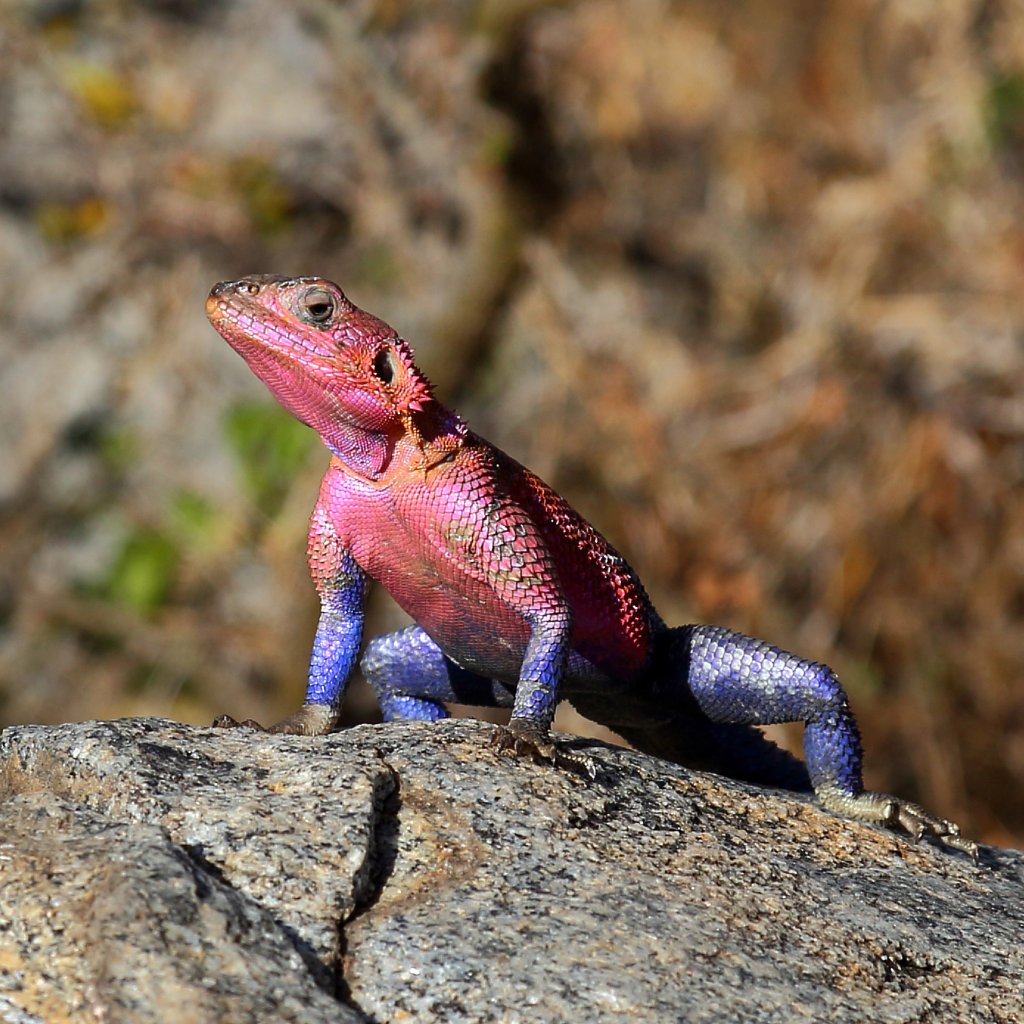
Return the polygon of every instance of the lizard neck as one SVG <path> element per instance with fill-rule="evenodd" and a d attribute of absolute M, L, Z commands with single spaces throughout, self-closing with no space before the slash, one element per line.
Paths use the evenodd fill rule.
<path fill-rule="evenodd" d="M 368 431 L 353 425 L 335 421 L 319 429 L 321 439 L 330 452 L 340 460 L 349 471 L 361 477 L 376 479 L 382 474 L 391 460 L 395 442 L 386 431 Z"/>
<path fill-rule="evenodd" d="M 466 424 L 459 416 L 436 401 L 432 401 L 422 409 L 402 416 L 386 429 L 379 431 L 369 431 L 337 420 L 319 432 L 323 441 L 349 472 L 374 481 L 402 471 L 422 473 L 425 480 L 431 469 L 448 460 L 464 445 L 468 432 Z"/>

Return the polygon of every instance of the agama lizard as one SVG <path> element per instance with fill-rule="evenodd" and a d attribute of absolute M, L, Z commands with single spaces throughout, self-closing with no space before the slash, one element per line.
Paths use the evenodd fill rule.
<path fill-rule="evenodd" d="M 446 703 L 512 708 L 510 722 L 495 733 L 497 747 L 589 771 L 589 760 L 554 743 L 549 732 L 557 701 L 563 698 L 644 752 L 742 779 L 814 791 L 825 808 L 865 821 L 884 823 L 974 854 L 976 845 L 960 837 L 959 827 L 897 797 L 863 789 L 861 739 L 845 693 L 830 667 L 794 656 L 749 636 L 710 625 L 666 626 L 635 573 L 603 536 L 536 475 L 478 435 L 438 400 L 404 340 L 386 323 L 353 305 L 334 283 L 315 277 L 254 276 L 214 286 L 206 304 L 210 321 L 286 409 L 317 432 L 332 455 L 311 520 L 308 557 L 321 605 L 303 706 L 269 731 L 321 735 L 337 725 L 343 692 L 359 657 L 368 580 L 381 582 L 416 624 L 370 641 L 359 665 L 378 698 L 384 720 L 435 720 L 447 717 Z M 803 721 L 805 765 L 770 743 L 754 725 Z M 216 724 L 259 726 L 222 716 Z"/>

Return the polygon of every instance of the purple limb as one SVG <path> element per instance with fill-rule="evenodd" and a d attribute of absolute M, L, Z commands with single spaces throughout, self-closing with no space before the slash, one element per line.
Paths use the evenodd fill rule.
<path fill-rule="evenodd" d="M 787 722 L 804 722 L 804 746 L 807 770 L 815 791 L 830 791 L 854 796 L 862 793 L 862 749 L 859 733 L 845 693 L 833 671 L 825 664 L 805 660 L 751 637 L 719 627 L 698 625 L 673 629 L 673 646 L 676 657 L 687 661 L 685 680 L 701 711 L 716 723 L 759 725 Z"/>
<path fill-rule="evenodd" d="M 410 627 L 375 638 L 368 645 L 360 664 L 364 675 L 376 694 L 385 721 L 402 720 L 434 721 L 449 716 L 443 704 L 452 703 L 491 707 L 509 707 L 512 703 L 512 695 L 509 689 L 500 683 L 462 668 L 445 655 L 429 636 L 418 626 Z"/>
<path fill-rule="evenodd" d="M 357 659 L 362 636 L 364 613 L 365 574 L 348 552 L 340 552 L 331 579 L 320 584 L 321 612 L 311 654 L 305 701 L 306 705 L 328 705 L 336 709 L 340 704 L 346 684 Z"/>
<path fill-rule="evenodd" d="M 572 623 L 571 614 L 566 607 L 559 607 L 529 617 L 532 633 L 524 658 L 516 691 L 513 712 L 513 724 L 518 720 L 528 722 L 546 733 L 553 719 L 559 696 L 558 692 L 570 646 L 569 637 Z"/>

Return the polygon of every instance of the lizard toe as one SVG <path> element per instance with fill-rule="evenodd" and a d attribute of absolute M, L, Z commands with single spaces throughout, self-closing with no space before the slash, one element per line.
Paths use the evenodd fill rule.
<path fill-rule="evenodd" d="M 248 729 L 265 732 L 266 728 L 254 720 L 250 719 L 239 721 L 229 715 L 224 714 L 217 717 L 212 723 L 212 727 L 217 728 L 235 728 Z"/>
<path fill-rule="evenodd" d="M 978 844 L 962 837 L 960 826 L 952 821 L 930 815 L 917 804 L 893 799 L 894 807 L 892 823 L 903 829 L 917 840 L 927 836 L 942 844 L 969 854 L 973 859 L 978 860 Z"/>
<path fill-rule="evenodd" d="M 883 793 L 867 792 L 852 794 L 830 789 L 818 790 L 819 799 L 826 808 L 860 820 L 879 823 L 904 832 L 914 839 L 931 838 L 940 844 L 966 853 L 974 859 L 978 860 L 978 847 L 976 843 L 961 837 L 960 828 L 956 823 L 931 815 L 918 804 Z"/>
<path fill-rule="evenodd" d="M 531 757 L 536 761 L 568 769 L 591 780 L 596 779 L 597 771 L 592 759 L 585 755 L 563 749 L 553 741 L 548 733 L 532 723 L 513 719 L 508 726 L 498 726 L 491 738 L 491 747 L 500 753 L 506 753 L 516 757 Z"/>
<path fill-rule="evenodd" d="M 336 714 L 329 705 L 304 704 L 299 710 L 283 720 L 269 727 L 250 719 L 239 721 L 228 715 L 217 716 L 212 725 L 216 728 L 243 728 L 265 733 L 312 736 L 322 735 L 330 731 L 336 721 Z"/>
<path fill-rule="evenodd" d="M 333 706 L 321 704 L 304 704 L 293 714 L 271 727 L 268 731 L 273 733 L 308 736 L 320 736 L 330 732 L 337 722 L 337 714 Z"/>

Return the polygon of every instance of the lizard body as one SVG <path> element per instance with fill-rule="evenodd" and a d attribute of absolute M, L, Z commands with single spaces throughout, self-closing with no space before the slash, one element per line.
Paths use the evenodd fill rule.
<path fill-rule="evenodd" d="M 749 780 L 813 791 L 828 809 L 935 838 L 974 855 L 976 846 L 960 837 L 958 827 L 908 802 L 863 790 L 861 741 L 846 695 L 831 669 L 722 627 L 695 625 L 670 628 L 661 620 L 634 571 L 605 538 L 539 477 L 472 431 L 437 399 L 406 344 L 389 325 L 352 305 L 336 285 L 322 279 L 257 276 L 215 285 L 206 304 L 210 320 L 285 408 L 317 431 L 332 455 L 312 517 L 308 557 L 321 604 L 304 705 L 272 731 L 322 735 L 337 723 L 345 686 L 360 656 L 365 589 L 371 579 L 383 584 L 416 625 L 370 641 L 359 664 L 377 695 L 385 720 L 447 717 L 446 702 L 512 708 L 509 726 L 498 730 L 497 746 L 590 770 L 587 759 L 554 745 L 548 732 L 558 699 L 567 698 L 584 714 L 616 731 L 642 751 Z M 789 721 L 805 723 L 805 766 L 770 743 L 754 726 Z M 224 715 L 218 724 L 239 724 Z"/>

